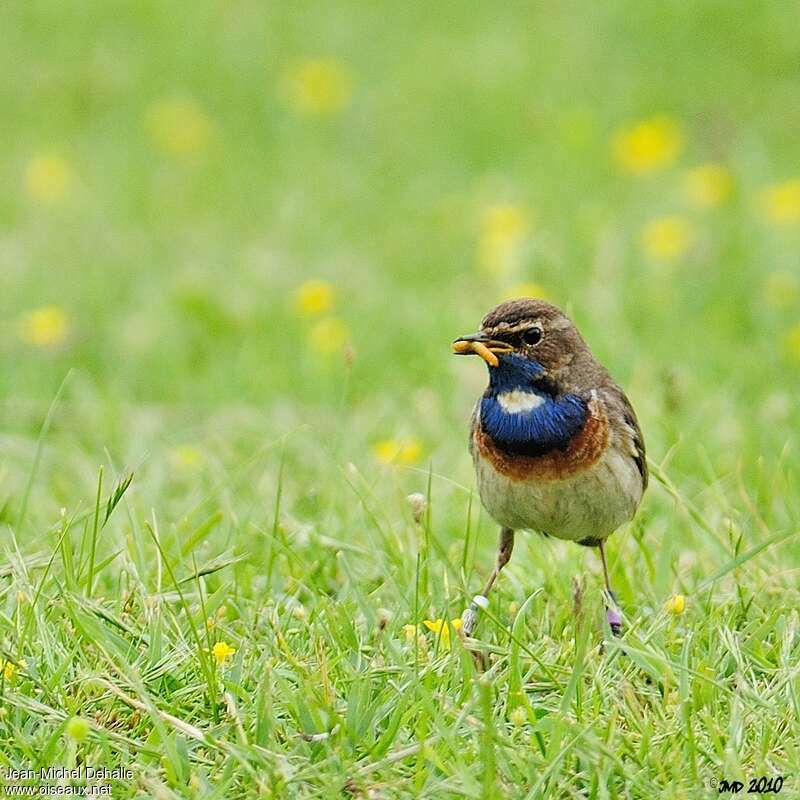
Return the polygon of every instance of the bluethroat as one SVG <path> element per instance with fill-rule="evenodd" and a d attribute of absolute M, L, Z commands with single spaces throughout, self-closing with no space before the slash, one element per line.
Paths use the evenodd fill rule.
<path fill-rule="evenodd" d="M 555 306 L 538 299 L 522 298 L 503 303 L 487 313 L 478 332 L 460 337 L 452 344 L 456 354 L 478 354 L 488 365 L 489 382 L 472 415 L 469 444 L 482 503 L 501 528 L 497 562 L 481 594 L 476 596 L 462 617 L 462 631 L 471 637 L 481 608 L 488 607 L 488 594 L 512 553 L 515 530 L 524 529 L 598 548 L 604 573 L 607 617 L 612 633 L 620 635 L 622 619 L 609 579 L 604 542 L 619 526 L 633 518 L 648 482 L 644 442 L 636 415 L 627 396 L 593 355 L 572 321 Z"/>

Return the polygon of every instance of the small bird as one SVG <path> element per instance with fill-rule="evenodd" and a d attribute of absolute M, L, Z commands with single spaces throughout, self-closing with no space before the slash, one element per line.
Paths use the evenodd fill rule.
<path fill-rule="evenodd" d="M 609 535 L 635 515 L 648 481 L 644 441 L 634 410 L 624 392 L 592 354 L 573 322 L 558 307 L 537 298 L 518 298 L 498 305 L 484 317 L 479 332 L 459 337 L 451 345 L 456 354 L 478 354 L 488 365 L 489 383 L 473 412 L 469 442 L 482 503 L 501 528 L 496 565 L 481 595 L 476 595 L 462 618 L 462 631 L 471 637 L 480 610 L 488 607 L 487 597 L 498 576 L 511 557 L 516 529 L 527 529 L 599 549 L 605 580 L 607 620 L 614 635 L 621 635 L 622 619 L 610 584 L 604 544 Z"/>

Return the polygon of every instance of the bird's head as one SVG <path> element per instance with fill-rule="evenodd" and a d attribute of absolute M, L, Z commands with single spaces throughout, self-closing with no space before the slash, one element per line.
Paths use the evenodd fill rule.
<path fill-rule="evenodd" d="M 453 342 L 452 349 L 457 354 L 477 354 L 488 364 L 491 384 L 519 385 L 532 382 L 551 384 L 556 394 L 557 388 L 571 368 L 579 367 L 586 358 L 593 361 L 584 341 L 572 321 L 556 307 L 542 300 L 531 298 L 519 298 L 502 303 L 490 311 L 483 319 L 479 331 L 460 337 Z"/>

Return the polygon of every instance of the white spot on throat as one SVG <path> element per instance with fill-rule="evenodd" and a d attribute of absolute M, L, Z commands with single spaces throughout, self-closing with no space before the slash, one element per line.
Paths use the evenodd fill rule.
<path fill-rule="evenodd" d="M 514 390 L 497 395 L 497 401 L 506 413 L 520 413 L 530 411 L 537 408 L 545 403 L 545 399 L 536 393 L 524 391 L 519 389 Z"/>

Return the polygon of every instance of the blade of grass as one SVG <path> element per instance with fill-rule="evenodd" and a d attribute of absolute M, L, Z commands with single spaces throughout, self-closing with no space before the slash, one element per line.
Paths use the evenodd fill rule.
<path fill-rule="evenodd" d="M 160 555 L 163 564 L 173 585 L 177 591 L 193 638 L 197 649 L 197 655 L 206 683 L 208 696 L 215 722 L 219 720 L 219 711 L 217 707 L 216 677 L 214 673 L 214 666 L 210 662 L 210 656 L 204 652 L 201 639 L 196 626 L 188 603 L 155 531 L 149 523 L 145 523 L 145 527 L 153 540 Z"/>
<path fill-rule="evenodd" d="M 39 433 L 33 462 L 23 494 L 17 522 L 18 529 L 22 531 L 27 514 L 31 492 L 41 463 L 44 442 L 49 432 L 54 414 L 73 372 L 70 368 L 62 381 L 50 405 Z"/>
<path fill-rule="evenodd" d="M 100 508 L 102 492 L 103 478 L 103 468 L 101 464 L 99 471 L 96 498 L 95 511 L 92 529 L 92 536 L 90 546 L 86 594 L 89 599 L 92 596 L 98 531 L 100 523 Z"/>

